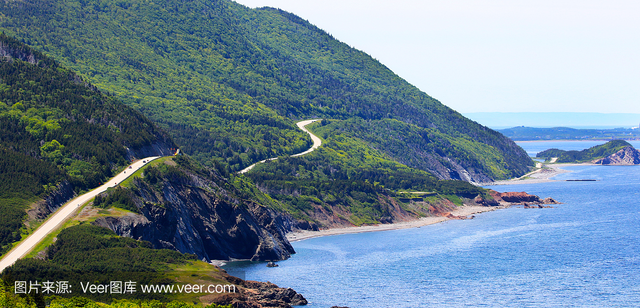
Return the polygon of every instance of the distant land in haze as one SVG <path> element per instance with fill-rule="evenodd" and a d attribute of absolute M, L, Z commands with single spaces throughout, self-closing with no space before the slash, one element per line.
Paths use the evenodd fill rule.
<path fill-rule="evenodd" d="M 565 127 L 539 128 L 520 126 L 511 128 L 499 129 L 498 131 L 507 137 L 515 141 L 553 140 L 640 140 L 640 131 L 637 127 L 633 128 L 590 129 L 580 129 Z"/>
<path fill-rule="evenodd" d="M 612 140 L 605 144 L 599 145 L 579 151 L 568 151 L 557 149 L 551 149 L 541 152 L 536 155 L 537 158 L 544 158 L 548 162 L 550 161 L 560 163 L 581 163 L 588 162 L 596 164 L 609 165 L 636 165 L 640 163 L 640 152 L 633 147 L 630 143 L 622 140 Z"/>
<path fill-rule="evenodd" d="M 518 126 L 537 127 L 560 127 L 583 128 L 625 128 L 638 127 L 640 123 L 640 114 L 630 113 L 602 113 L 580 112 L 477 112 L 473 113 L 463 113 L 464 116 L 485 126 L 495 129 L 499 129 L 510 128 Z"/>

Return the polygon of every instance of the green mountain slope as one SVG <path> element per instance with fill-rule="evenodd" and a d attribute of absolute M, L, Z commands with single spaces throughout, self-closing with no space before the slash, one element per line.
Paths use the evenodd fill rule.
<path fill-rule="evenodd" d="M 391 158 L 413 167 L 432 172 L 441 178 L 473 180 L 501 179 L 524 174 L 532 163 L 524 151 L 498 133 L 469 120 L 412 86 L 366 54 L 339 42 L 323 31 L 294 15 L 275 9 L 251 9 L 227 0 L 181 2 L 173 0 L 158 2 L 131 0 L 120 1 L 100 0 L 38 1 L 8 2 L 0 4 L 0 28 L 49 54 L 84 75 L 101 89 L 114 93 L 125 102 L 160 123 L 186 151 L 205 163 L 213 164 L 215 160 L 234 172 L 256 161 L 276 155 L 292 154 L 311 145 L 308 137 L 296 129 L 291 119 L 317 117 L 363 122 L 367 125 L 343 124 L 341 128 L 351 137 L 358 137 L 359 129 L 366 128 L 366 136 L 360 136 L 359 140 L 384 152 Z M 397 149 L 387 149 L 388 144 L 380 141 L 407 134 L 413 139 L 393 141 Z"/>
<path fill-rule="evenodd" d="M 374 134 L 361 128 L 354 129 L 346 125 L 366 125 L 363 120 L 356 118 L 344 120 L 322 120 L 313 128 L 325 141 L 325 145 L 308 156 L 283 159 L 259 166 L 248 177 L 231 174 L 218 163 L 217 170 L 203 168 L 186 156 L 158 159 L 166 163 L 157 168 L 150 165 L 141 174 L 142 179 L 122 182 L 123 189 L 114 189 L 96 198 L 93 205 L 98 208 L 115 206 L 135 212 L 139 220 L 112 218 L 99 222 L 116 230 L 131 230 L 128 236 L 145 238 L 160 247 L 195 253 L 200 258 L 283 259 L 294 251 L 284 237 L 285 232 L 298 228 L 309 229 L 339 225 L 391 222 L 430 214 L 432 206 L 456 207 L 462 197 L 472 198 L 485 191 L 466 182 L 439 180 L 428 172 L 408 167 L 395 161 L 382 151 L 372 148 L 361 138 L 351 136 L 356 131 L 366 138 Z M 132 159 L 141 155 L 168 155 L 175 146 L 168 137 L 144 116 L 101 92 L 68 69 L 40 53 L 5 35 L 0 35 L 0 53 L 4 56 L 0 61 L 0 174 L 2 178 L 0 200 L 2 245 L 4 251 L 24 233 L 25 209 L 30 205 L 30 219 L 43 218 L 73 195 L 97 186 Z M 402 204 L 403 190 L 427 191 L 430 199 L 418 206 L 408 207 Z M 231 210 L 236 220 L 220 219 L 220 212 L 228 214 Z M 316 216 L 313 208 L 325 208 L 324 216 Z M 237 240 L 234 230 L 242 230 L 243 239 Z M 199 234 L 211 241 L 199 241 Z"/>
<path fill-rule="evenodd" d="M 307 127 L 323 139 L 323 145 L 315 151 L 307 155 L 299 157 L 288 157 L 258 165 L 246 175 L 262 190 L 283 204 L 285 212 L 291 213 L 295 218 L 310 221 L 322 227 L 398 222 L 407 217 L 418 217 L 433 214 L 433 207 L 462 205 L 459 197 L 470 198 L 486 194 L 485 190 L 463 181 L 440 180 L 427 172 L 409 167 L 392 160 L 382 152 L 368 147 L 358 138 L 350 137 L 336 129 L 334 124 L 341 122 L 324 120 Z M 425 203 L 403 204 L 401 200 L 416 197 L 423 201 L 422 195 L 430 196 Z M 423 192 L 419 194 L 406 193 L 404 191 Z"/>
<path fill-rule="evenodd" d="M 557 157 L 556 163 L 578 163 L 591 161 L 611 155 L 626 147 L 634 147 L 624 140 L 613 140 L 604 144 L 592 147 L 584 150 L 578 151 L 574 150 L 570 151 L 555 149 L 549 149 L 541 152 L 536 155 L 537 158 L 543 158 L 548 161 L 552 158 Z"/>
<path fill-rule="evenodd" d="M 0 213 L 0 253 L 8 248 L 7 244 L 20 239 L 27 206 L 36 201 L 47 197 L 44 206 L 49 208 L 38 212 L 39 216 L 45 215 L 77 192 L 96 187 L 136 157 L 151 154 L 171 153 L 171 148 L 176 147 L 169 137 L 141 114 L 105 95 L 74 73 L 42 54 L 1 33 L 0 38 L 0 127 Z"/>

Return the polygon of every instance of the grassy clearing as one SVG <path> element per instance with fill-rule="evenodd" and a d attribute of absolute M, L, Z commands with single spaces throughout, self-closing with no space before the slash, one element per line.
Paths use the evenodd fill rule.
<path fill-rule="evenodd" d="M 209 285 L 229 285 L 230 283 L 223 279 L 221 271 L 216 267 L 208 263 L 201 261 L 189 261 L 184 264 L 172 265 L 171 270 L 167 272 L 166 277 L 174 280 L 176 285 L 195 285 L 202 286 L 205 291 Z M 212 297 L 212 294 L 203 292 L 195 293 L 190 293 L 185 292 L 181 293 L 170 294 L 168 299 L 184 302 L 189 302 L 196 303 L 201 302 L 206 305 L 206 301 L 201 298 L 202 296 Z"/>

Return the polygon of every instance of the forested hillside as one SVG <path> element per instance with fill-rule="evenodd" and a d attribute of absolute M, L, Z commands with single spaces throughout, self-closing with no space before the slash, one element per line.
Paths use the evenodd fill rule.
<path fill-rule="evenodd" d="M 319 117 L 347 121 L 335 124 L 346 135 L 386 153 L 390 158 L 412 167 L 433 172 L 437 177 L 479 181 L 507 178 L 524 174 L 532 163 L 524 151 L 502 135 L 469 120 L 412 86 L 366 54 L 334 39 L 330 35 L 296 16 L 276 9 L 250 9 L 229 0 L 197 1 L 85 0 L 27 1 L 0 3 L 0 28 L 61 61 L 82 74 L 104 91 L 111 92 L 167 129 L 184 150 L 210 166 L 216 162 L 231 171 L 236 171 L 256 161 L 273 156 L 295 153 L 310 146 L 310 139 L 294 126 L 292 119 Z"/>
<path fill-rule="evenodd" d="M 556 149 L 549 149 L 541 152 L 536 155 L 537 158 L 543 158 L 548 161 L 553 158 L 557 158 L 556 163 L 579 163 L 591 161 L 605 157 L 615 153 L 624 148 L 629 147 L 633 148 L 633 146 L 624 140 L 613 140 L 603 144 L 579 151 L 574 150 L 568 151 Z"/>
<path fill-rule="evenodd" d="M 136 307 L 159 308 L 194 308 L 198 307 L 217 308 L 246 307 L 292 307 L 283 303 L 294 305 L 306 304 L 306 299 L 294 291 L 282 289 L 270 283 L 250 282 L 229 275 L 219 268 L 196 259 L 196 255 L 184 254 L 171 250 L 151 249 L 151 243 L 118 236 L 111 230 L 84 224 L 64 229 L 42 259 L 22 259 L 4 271 L 0 283 L 0 308 L 29 307 L 50 307 L 54 308 L 77 307 L 131 308 Z M 175 287 L 176 292 L 143 292 L 142 287 L 151 284 Z M 25 294 L 15 289 L 16 281 L 27 281 L 39 286 Z M 192 285 L 217 286 L 222 291 L 210 292 L 206 289 L 196 289 L 183 292 L 177 291 L 188 284 Z M 92 292 L 89 284 L 106 286 L 109 290 Z M 56 282 L 53 289 L 44 289 L 45 284 L 50 281 Z M 58 282 L 65 282 L 66 289 L 59 287 Z"/>
<path fill-rule="evenodd" d="M 427 172 L 409 167 L 392 160 L 385 153 L 366 146 L 360 139 L 352 137 L 337 130 L 333 124 L 340 122 L 324 120 L 311 125 L 312 131 L 324 139 L 322 147 L 306 156 L 284 158 L 258 165 L 246 175 L 262 190 L 284 205 L 284 210 L 299 219 L 308 220 L 324 228 L 331 226 L 371 224 L 397 222 L 406 217 L 417 217 L 431 214 L 429 208 L 441 204 L 461 203 L 460 197 L 473 198 L 486 192 L 482 189 L 464 181 L 440 180 Z M 397 201 L 403 199 L 403 191 L 423 192 L 412 196 L 417 197 L 427 194 L 431 197 L 426 204 L 408 206 Z"/>
<path fill-rule="evenodd" d="M 347 120 L 322 120 L 310 127 L 325 140 L 323 147 L 307 156 L 281 159 L 273 163 L 260 165 L 246 177 L 236 176 L 215 159 L 215 168 L 206 169 L 187 156 L 179 156 L 174 159 L 163 158 L 158 166 L 151 164 L 144 170 L 142 178 L 121 183 L 122 187 L 95 198 L 92 206 L 98 208 L 118 207 L 138 214 L 134 220 L 101 220 L 96 222 L 133 237 L 148 239 L 157 248 L 168 248 L 197 254 L 200 259 L 286 259 L 293 250 L 284 237 L 285 232 L 298 228 L 313 229 L 335 225 L 355 225 L 396 221 L 430 214 L 430 205 L 460 203 L 459 196 L 472 198 L 485 191 L 466 182 L 441 180 L 425 171 L 409 167 L 394 160 L 384 151 L 370 147 L 364 140 L 377 133 L 366 130 L 365 120 L 355 118 Z M 25 233 L 26 207 L 31 204 L 30 221 L 44 217 L 72 196 L 99 185 L 134 158 L 143 155 L 171 155 L 176 144 L 144 116 L 101 92 L 77 75 L 48 57 L 5 35 L 0 35 L 0 50 L 4 56 L 0 62 L 0 120 L 2 124 L 0 138 L 2 189 L 0 202 L 3 212 L 1 228 L 3 251 Z M 419 208 L 406 208 L 397 201 L 404 190 L 428 192 L 431 198 Z M 234 212 L 235 220 L 223 219 L 222 213 Z M 316 215 L 316 208 L 324 208 L 325 217 Z M 243 238 L 237 239 L 236 229 L 241 229 Z M 440 143 L 449 139 L 440 133 Z M 402 124 L 398 120 L 383 120 Z M 361 125 L 356 129 L 347 125 Z M 354 131 L 363 138 L 354 137 Z"/>
<path fill-rule="evenodd" d="M 170 153 L 175 146 L 169 137 L 140 113 L 103 94 L 76 74 L 40 53 L 1 33 L 0 38 L 0 128 L 0 214 L 0 252 L 5 252 L 8 244 L 20 238 L 27 205 L 52 194 L 61 201 L 77 192 L 93 188 L 113 175 L 114 171 L 128 164 L 130 160 L 140 155 Z"/>

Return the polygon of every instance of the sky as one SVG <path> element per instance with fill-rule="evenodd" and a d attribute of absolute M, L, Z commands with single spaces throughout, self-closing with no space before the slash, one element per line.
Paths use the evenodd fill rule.
<path fill-rule="evenodd" d="M 446 105 L 462 113 L 477 112 L 569 112 L 640 113 L 640 0 L 540 0 L 536 1 L 508 0 L 321 0 L 235 0 L 249 7 L 276 7 L 295 14 L 324 30 L 339 40 L 372 56 L 403 78 Z"/>

